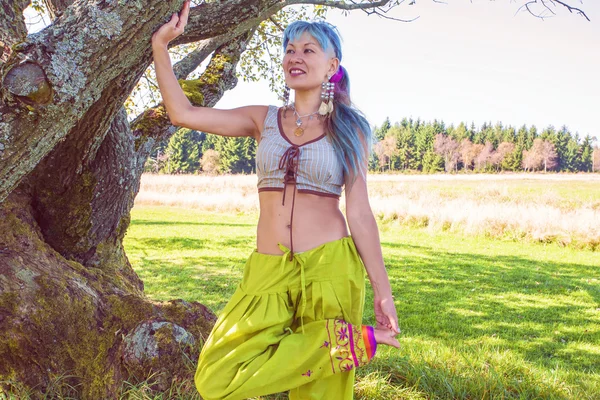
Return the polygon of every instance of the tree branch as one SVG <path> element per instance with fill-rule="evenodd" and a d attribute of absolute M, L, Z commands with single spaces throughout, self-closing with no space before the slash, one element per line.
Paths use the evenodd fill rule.
<path fill-rule="evenodd" d="M 392 0 L 385 0 L 362 2 L 356 2 L 352 1 L 349 4 L 344 1 L 326 0 L 290 0 L 286 2 L 288 5 L 295 4 L 304 4 L 321 5 L 350 11 L 351 10 L 368 9 L 373 8 L 382 7 L 388 4 Z"/>
<path fill-rule="evenodd" d="M 142 12 L 135 3 L 108 2 L 90 3 L 82 2 L 76 11 L 70 6 L 55 23 L 39 32 L 29 35 L 24 43 L 9 58 L 12 68 L 10 74 L 12 85 L 6 86 L 5 75 L 0 75 L 4 104 L 0 103 L 0 203 L 16 187 L 23 177 L 34 169 L 40 161 L 74 130 L 76 134 L 72 135 L 85 158 L 70 166 L 81 171 L 81 164 L 94 154 L 105 135 L 116 112 L 129 94 L 126 90 L 133 87 L 151 61 L 151 36 L 181 5 L 176 3 L 150 0 Z M 179 37 L 172 45 L 211 38 L 224 35 L 240 36 L 287 4 L 277 0 L 232 0 L 226 2 L 206 3 L 194 8 L 186 34 Z M 38 78 L 29 85 L 18 84 L 33 73 Z M 113 95 L 110 105 L 102 97 L 103 92 Z M 80 134 L 81 121 L 88 121 L 84 135 Z M 100 108 L 92 110 L 94 120 L 85 117 L 96 104 Z M 122 102 L 114 108 L 112 102 Z"/>
<path fill-rule="evenodd" d="M 44 5 L 45 5 L 51 20 L 55 20 L 57 17 L 61 16 L 66 9 L 72 4 L 74 0 L 43 0 Z"/>
<path fill-rule="evenodd" d="M 169 119 L 166 115 L 166 111 L 162 102 L 153 107 L 146 109 L 133 120 L 130 125 L 135 136 L 140 138 L 149 137 L 154 138 L 157 143 L 169 137 L 174 131 Z M 186 79 L 206 58 L 218 48 L 224 45 L 227 40 L 231 40 L 228 34 L 214 38 L 208 39 L 202 41 L 197 48 L 172 67 L 175 75 L 178 80 Z M 154 127 L 153 131 L 144 133 L 145 127 Z M 146 157 L 152 149 L 148 149 Z M 139 143 L 135 147 L 137 148 L 141 147 Z M 159 115 L 160 120 L 156 120 Z"/>
<path fill-rule="evenodd" d="M 3 65 L 9 58 L 12 52 L 11 47 L 15 44 L 24 40 L 27 34 L 27 30 L 23 14 L 23 10 L 29 6 L 30 0 L 0 0 L 0 71 Z"/>
<path fill-rule="evenodd" d="M 575 12 L 583 17 L 588 21 L 591 19 L 586 15 L 584 11 L 578 8 L 572 6 L 568 4 L 563 1 L 555 0 L 530 0 L 517 9 L 517 14 L 521 9 L 525 8 L 528 12 L 534 16 L 542 19 L 546 18 L 543 14 L 538 14 L 531 9 L 530 6 L 535 4 L 537 5 L 541 4 L 543 8 L 555 15 L 555 12 L 545 3 L 549 3 L 555 7 L 557 4 L 566 8 L 572 13 Z"/>
<path fill-rule="evenodd" d="M 220 99 L 226 90 L 232 89 L 237 83 L 237 78 L 235 72 L 237 64 L 256 28 L 254 28 L 236 38 L 220 46 L 215 50 L 210 62 L 203 73 L 198 79 L 190 80 L 184 80 L 202 61 L 206 56 L 191 53 L 173 67 L 175 74 L 192 105 L 198 106 L 213 107 Z M 135 148 L 144 154 L 142 158 L 138 153 L 138 159 L 143 158 L 144 163 L 156 143 L 168 139 L 177 128 L 171 125 L 163 103 L 146 110 L 131 123 L 132 132 L 136 141 Z M 204 51 L 208 51 L 224 37 L 205 43 Z"/>
<path fill-rule="evenodd" d="M 200 42 L 197 48 L 187 55 L 180 61 L 173 65 L 173 69 L 175 76 L 179 79 L 186 79 L 188 75 L 198 68 L 204 60 L 218 48 L 228 42 L 234 39 L 229 34 L 220 36 L 204 40 Z"/>

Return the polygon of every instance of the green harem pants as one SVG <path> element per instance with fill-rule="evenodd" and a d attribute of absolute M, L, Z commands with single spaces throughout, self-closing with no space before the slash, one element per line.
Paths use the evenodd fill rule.
<path fill-rule="evenodd" d="M 350 235 L 300 253 L 295 252 L 290 262 L 290 249 L 279 243 L 283 256 L 258 253 L 256 248 L 247 260 L 242 281 L 219 316 L 201 351 L 195 377 L 195 386 L 204 400 L 238 400 L 290 390 L 289 395 L 290 400 L 310 399 L 343 400 L 353 399 L 355 368 L 368 363 L 375 354 L 377 346 L 371 326 L 362 325 L 365 290 L 366 271 Z"/>

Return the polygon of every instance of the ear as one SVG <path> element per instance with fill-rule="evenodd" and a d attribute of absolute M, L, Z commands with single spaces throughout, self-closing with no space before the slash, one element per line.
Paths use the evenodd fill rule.
<path fill-rule="evenodd" d="M 332 75 L 336 73 L 339 67 L 339 65 L 340 63 L 338 58 L 336 57 L 332 57 L 330 60 L 330 67 L 328 71 L 328 75 Z"/>

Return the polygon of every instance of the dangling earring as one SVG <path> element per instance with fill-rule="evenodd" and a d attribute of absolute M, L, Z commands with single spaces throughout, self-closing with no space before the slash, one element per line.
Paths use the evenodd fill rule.
<path fill-rule="evenodd" d="M 333 111 L 333 103 L 334 93 L 335 83 L 333 82 L 329 82 L 330 89 L 329 93 L 329 97 L 328 106 L 329 104 L 328 112 L 330 115 Z"/>
<path fill-rule="evenodd" d="M 327 81 L 329 82 L 322 82 L 321 100 L 321 104 L 319 108 L 319 114 L 323 116 L 329 114 L 333 111 L 333 99 L 335 83 Z M 332 77 L 328 76 L 328 80 Z"/>

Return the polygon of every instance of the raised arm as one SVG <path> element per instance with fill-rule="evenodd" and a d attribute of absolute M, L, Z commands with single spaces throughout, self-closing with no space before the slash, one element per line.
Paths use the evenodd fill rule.
<path fill-rule="evenodd" d="M 152 36 L 152 48 L 158 85 L 161 93 L 166 110 L 172 124 L 210 133 L 226 136 L 251 136 L 258 139 L 268 107 L 259 105 L 247 106 L 226 110 L 193 106 L 184 93 L 173 71 L 167 45 L 173 39 L 183 33 L 189 13 L 189 1 L 187 0 L 179 14 L 174 13 L 170 21 L 159 28 Z"/>
<path fill-rule="evenodd" d="M 374 310 L 377 323 L 376 329 L 390 329 L 394 335 L 399 333 L 398 320 L 394 302 L 392 290 L 384 263 L 379 235 L 378 227 L 369 202 L 366 180 L 367 167 L 366 162 L 354 183 L 350 183 L 350 177 L 346 177 L 345 187 L 346 207 L 346 215 L 351 235 L 367 272 L 374 294 Z M 399 347 L 398 341 L 390 336 L 390 344 Z"/>

